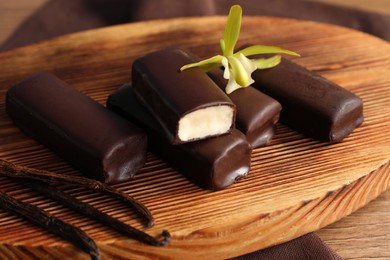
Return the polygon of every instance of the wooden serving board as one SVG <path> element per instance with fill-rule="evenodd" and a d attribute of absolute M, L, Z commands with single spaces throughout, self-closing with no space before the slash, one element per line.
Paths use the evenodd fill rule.
<path fill-rule="evenodd" d="M 204 190 L 189 182 L 180 173 L 152 154 L 148 155 L 147 164 L 133 180 L 115 186 L 145 203 L 155 216 L 156 226 L 147 230 L 133 211 L 114 199 L 87 190 L 63 187 L 73 195 L 77 196 L 119 219 L 155 235 L 168 228 L 172 235 L 171 245 L 165 248 L 148 246 L 127 238 L 96 222 L 72 212 L 68 209 L 29 190 L 11 180 L 0 177 L 0 189 L 20 199 L 30 202 L 83 229 L 96 241 L 105 259 L 124 258 L 140 259 L 157 257 L 178 258 L 229 258 L 284 242 L 318 229 L 336 221 L 364 206 L 390 186 L 390 45 L 380 39 L 349 29 L 312 22 L 266 17 L 244 17 L 239 43 L 275 45 L 296 51 L 302 55 L 296 62 L 322 75 L 359 95 L 364 101 L 365 122 L 341 143 L 330 145 L 307 138 L 279 124 L 276 135 L 270 146 L 253 150 L 251 173 L 247 178 L 222 191 L 215 192 Z M 226 17 L 209 17 L 152 21 L 123 25 L 73 34 L 0 54 L 0 158 L 20 164 L 63 174 L 80 174 L 51 152 L 24 135 L 14 126 L 5 112 L 4 97 L 8 87 L 32 73 L 45 70 L 50 71 L 104 105 L 107 96 L 125 82 L 131 80 L 131 65 L 135 58 L 145 53 L 165 47 L 175 46 L 187 48 L 204 59 L 219 52 L 219 41 L 223 33 Z M 0 211 L 0 258 L 14 257 L 19 258 L 37 257 L 42 258 L 88 258 L 85 254 L 68 243 L 4 211 Z"/>

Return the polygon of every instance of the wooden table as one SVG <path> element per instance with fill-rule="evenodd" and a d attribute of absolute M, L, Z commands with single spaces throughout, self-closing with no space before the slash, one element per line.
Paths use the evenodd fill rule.
<path fill-rule="evenodd" d="M 343 257 L 347 259 L 390 259 L 390 253 L 388 249 L 390 246 L 390 220 L 388 213 L 390 210 L 390 189 L 365 207 L 338 222 L 324 228 L 316 233 Z M 11 5 L 9 1 L 1 0 L 0 5 L 7 6 Z M 40 4 L 45 1 L 34 0 L 27 2 Z M 0 10 L 6 10 L 1 7 Z M 7 36 L 3 34 L 3 38 Z M 2 22 L 0 25 L 4 25 Z"/>

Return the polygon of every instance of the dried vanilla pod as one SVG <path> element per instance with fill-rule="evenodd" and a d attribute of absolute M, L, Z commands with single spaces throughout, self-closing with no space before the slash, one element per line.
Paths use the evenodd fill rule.
<path fill-rule="evenodd" d="M 0 159 L 0 176 L 6 176 L 11 178 L 26 179 L 32 179 L 41 181 L 47 183 L 51 183 L 68 184 L 74 186 L 87 188 L 118 197 L 135 207 L 139 213 L 143 215 L 148 221 L 147 226 L 150 227 L 154 225 L 154 221 L 153 217 L 151 213 L 144 205 L 125 193 L 99 181 L 94 180 L 83 177 L 75 176 L 62 175 L 47 171 L 16 165 L 8 161 Z"/>
<path fill-rule="evenodd" d="M 30 180 L 26 181 L 22 181 L 23 184 L 44 195 L 70 208 L 83 215 L 87 216 L 104 224 L 107 226 L 112 228 L 123 234 L 143 243 L 155 246 L 165 246 L 169 244 L 170 236 L 169 232 L 165 230 L 162 233 L 162 238 L 163 239 L 159 240 L 151 236 L 144 232 L 139 230 L 116 219 L 100 211 L 94 207 L 60 190 L 45 183 L 33 180 L 33 181 Z"/>
<path fill-rule="evenodd" d="M 0 191 L 0 207 L 7 211 L 18 215 L 51 232 L 72 243 L 83 251 L 89 254 L 93 260 L 100 258 L 99 254 L 99 250 L 96 245 L 93 239 L 88 236 L 84 231 L 57 218 L 35 206 L 31 204 L 19 201 L 12 197 Z"/>

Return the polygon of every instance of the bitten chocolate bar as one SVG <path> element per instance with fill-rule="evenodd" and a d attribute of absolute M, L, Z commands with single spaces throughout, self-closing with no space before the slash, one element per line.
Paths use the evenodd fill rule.
<path fill-rule="evenodd" d="M 134 61 L 132 71 L 132 79 L 135 92 L 138 98 L 148 109 L 159 122 L 162 126 L 168 139 L 175 144 L 188 142 L 228 133 L 234 127 L 235 113 L 235 106 L 222 90 L 215 86 L 215 84 L 200 68 L 193 68 L 180 72 L 180 68 L 184 65 L 194 62 L 185 52 L 179 49 L 166 49 L 147 54 Z"/>
<path fill-rule="evenodd" d="M 143 165 L 146 159 L 147 141 L 146 133 L 134 125 L 125 120 L 51 74 L 47 73 L 40 73 L 24 80 L 8 90 L 6 100 L 6 110 L 17 126 L 28 135 L 50 148 L 89 177 L 108 183 L 116 183 L 130 179 Z"/>
<path fill-rule="evenodd" d="M 257 70 L 251 75 L 255 81 L 254 87 L 279 101 L 282 104 L 281 121 L 292 128 L 297 130 L 314 138 L 328 141 L 332 143 L 339 142 L 353 131 L 358 126 L 363 122 L 363 107 L 362 100 L 357 96 L 345 89 L 311 71 L 304 68 L 288 60 L 283 58 L 279 65 L 271 69 Z"/>
<path fill-rule="evenodd" d="M 281 104 L 275 100 L 250 86 L 249 87 L 238 89 L 228 95 L 229 97 L 236 106 L 237 110 L 236 119 L 236 127 L 245 134 L 249 143 L 255 148 L 263 146 L 269 143 L 275 133 L 275 125 L 279 119 L 281 108 Z M 221 89 L 225 89 L 227 82 L 227 80 L 223 78 L 223 71 L 219 69 L 215 69 L 207 73 L 210 77 Z"/>
<path fill-rule="evenodd" d="M 158 122 L 144 106 L 138 101 L 130 84 L 126 84 L 117 91 L 110 95 L 107 101 L 107 107 L 122 116 L 142 126 L 149 136 L 149 143 L 152 150 L 182 172 L 187 178 L 204 188 L 214 190 L 220 190 L 232 184 L 247 175 L 250 169 L 251 147 L 242 133 L 234 128 L 230 134 L 207 139 L 176 145 L 171 144 Z"/>

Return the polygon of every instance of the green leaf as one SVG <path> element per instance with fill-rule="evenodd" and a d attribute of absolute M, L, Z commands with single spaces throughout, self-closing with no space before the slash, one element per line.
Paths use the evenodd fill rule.
<path fill-rule="evenodd" d="M 236 82 L 241 86 L 246 86 L 247 83 L 249 78 L 247 73 L 244 67 L 239 60 L 240 59 L 233 57 L 235 56 L 230 56 L 229 58 L 228 56 L 229 63 L 232 67 L 232 73 L 231 78 L 233 76 Z"/>
<path fill-rule="evenodd" d="M 196 67 L 200 67 L 202 70 L 207 71 L 211 70 L 218 67 L 222 65 L 222 60 L 223 56 L 221 55 L 217 55 L 210 58 L 203 60 L 199 62 L 189 64 L 185 65 L 180 68 L 181 71 L 191 68 Z"/>
<path fill-rule="evenodd" d="M 277 53 L 282 54 L 287 54 L 295 56 L 300 56 L 298 53 L 288 50 L 278 47 L 274 46 L 258 45 L 253 45 L 241 50 L 234 54 L 236 56 L 237 56 L 241 53 L 245 56 L 247 57 L 252 55 L 263 54 L 273 54 Z"/>
<path fill-rule="evenodd" d="M 281 61 L 281 56 L 279 55 L 278 55 L 268 58 L 259 59 L 253 60 L 254 63 L 258 69 L 266 69 L 274 67 L 278 65 Z"/>
<path fill-rule="evenodd" d="M 234 48 L 239 36 L 241 24 L 242 14 L 242 10 L 240 6 L 239 5 L 235 5 L 230 8 L 230 10 L 225 29 L 224 36 L 225 50 L 223 54 L 227 57 L 233 55 Z"/>

